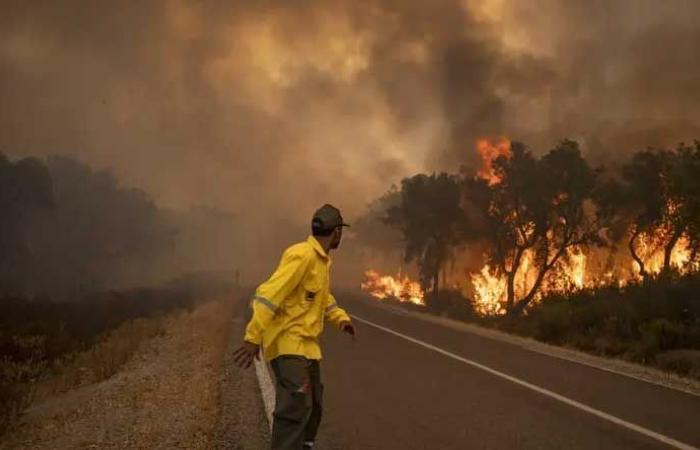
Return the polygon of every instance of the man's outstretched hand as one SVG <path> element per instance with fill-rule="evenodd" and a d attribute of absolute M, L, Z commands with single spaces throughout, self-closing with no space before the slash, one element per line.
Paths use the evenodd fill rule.
<path fill-rule="evenodd" d="M 260 360 L 259 351 L 259 345 L 249 342 L 245 341 L 242 346 L 235 350 L 233 354 L 235 363 L 242 368 L 246 368 L 250 367 L 254 359 Z"/>
<path fill-rule="evenodd" d="M 352 339 L 355 340 L 356 338 L 356 331 L 354 325 L 349 321 L 345 321 L 340 324 L 340 327 L 341 331 L 347 333 L 352 336 Z"/>

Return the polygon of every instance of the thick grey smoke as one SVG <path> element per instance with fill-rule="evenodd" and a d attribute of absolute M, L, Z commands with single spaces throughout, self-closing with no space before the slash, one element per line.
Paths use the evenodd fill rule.
<path fill-rule="evenodd" d="M 476 137 L 508 135 L 543 149 L 562 137 L 579 138 L 596 155 L 613 155 L 648 145 L 666 145 L 700 136 L 700 59 L 700 3 L 693 1 L 487 1 L 253 1 L 33 2 L 4 0 L 0 18 L 0 150 L 16 155 L 69 154 L 97 167 L 111 166 L 124 184 L 142 187 L 164 205 L 179 208 L 205 204 L 236 213 L 245 247 L 230 249 L 255 276 L 267 270 L 283 244 L 305 233 L 309 215 L 320 203 L 331 202 L 342 208 L 350 219 L 399 178 L 420 170 L 451 169 L 474 159 L 473 145 Z"/>
<path fill-rule="evenodd" d="M 532 102 L 533 109 L 523 108 L 522 117 L 539 110 L 541 114 L 531 114 L 534 122 L 529 130 L 516 123 L 520 133 L 541 146 L 549 145 L 552 140 L 570 137 L 579 139 L 594 155 L 611 159 L 648 146 L 673 146 L 682 141 L 688 142 L 700 137 L 700 118 L 696 106 L 700 100 L 700 29 L 697 25 L 700 18 L 700 3 L 691 0 L 653 1 L 609 1 L 599 0 L 584 2 L 543 0 L 534 2 L 515 2 L 503 7 L 502 25 L 519 29 L 519 38 L 534 55 L 547 60 L 552 77 L 539 95 L 529 95 L 526 89 L 523 100 Z"/>

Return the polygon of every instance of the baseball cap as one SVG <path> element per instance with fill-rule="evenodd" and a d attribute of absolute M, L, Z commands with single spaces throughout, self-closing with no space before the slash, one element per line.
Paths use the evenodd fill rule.
<path fill-rule="evenodd" d="M 325 204 L 317 210 L 315 212 L 312 219 L 312 229 L 320 231 L 330 231 L 339 226 L 351 226 L 344 222 L 339 209 L 329 204 Z"/>

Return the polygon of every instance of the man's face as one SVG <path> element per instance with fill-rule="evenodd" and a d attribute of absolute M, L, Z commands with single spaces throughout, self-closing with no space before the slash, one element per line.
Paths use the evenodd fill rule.
<path fill-rule="evenodd" d="M 342 237 L 342 225 L 341 227 L 337 227 L 334 231 L 331 237 L 330 248 L 332 249 L 336 249 L 339 247 Z"/>

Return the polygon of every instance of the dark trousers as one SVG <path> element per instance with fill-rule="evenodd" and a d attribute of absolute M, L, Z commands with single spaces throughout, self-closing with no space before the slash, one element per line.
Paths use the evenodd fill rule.
<path fill-rule="evenodd" d="M 314 442 L 322 415 L 322 408 L 323 386 L 321 382 L 320 365 L 318 360 L 310 360 L 300 356 L 285 355 L 277 357 L 270 362 L 276 379 L 276 405 L 273 415 L 272 450 L 302 450 L 304 442 Z"/>

